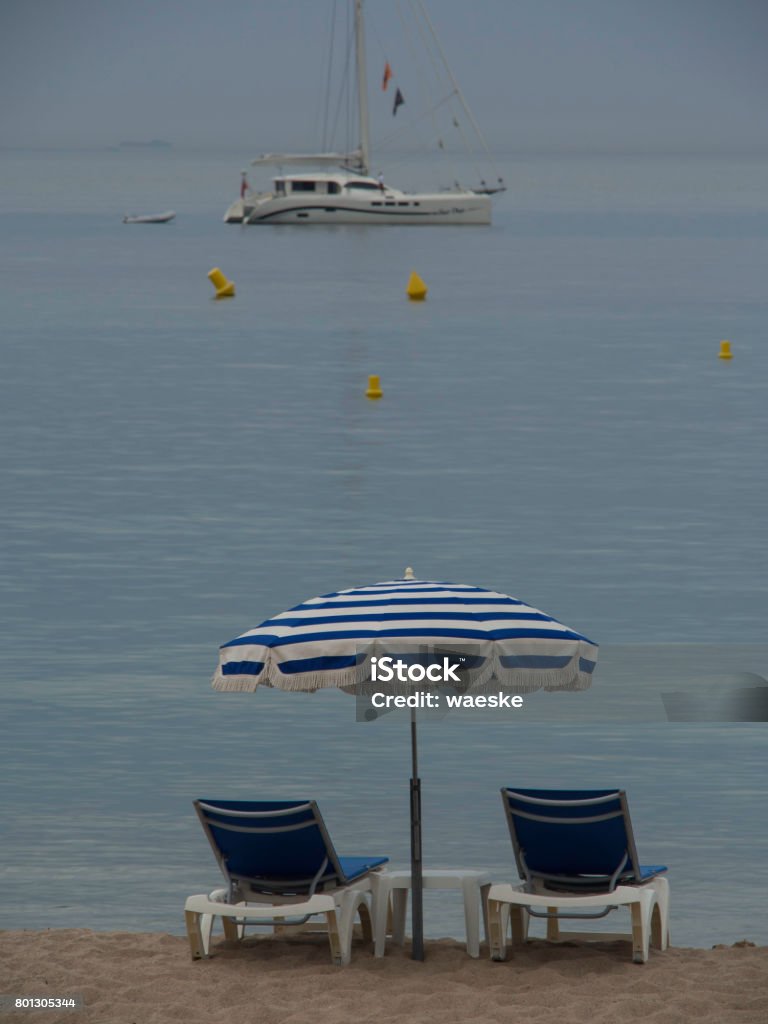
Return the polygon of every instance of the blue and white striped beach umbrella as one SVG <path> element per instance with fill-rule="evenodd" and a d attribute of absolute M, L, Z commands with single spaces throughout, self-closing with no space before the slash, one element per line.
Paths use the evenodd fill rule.
<path fill-rule="evenodd" d="M 328 594 L 301 603 L 223 645 L 213 687 L 225 691 L 255 691 L 260 684 L 286 690 L 308 691 L 334 687 L 352 690 L 370 676 L 370 656 L 392 656 L 421 647 L 459 647 L 472 654 L 471 682 L 478 686 L 493 681 L 522 693 L 538 690 L 577 690 L 589 687 L 597 656 L 597 646 L 587 638 L 516 598 L 468 585 L 418 580 L 408 577 Z"/>
<path fill-rule="evenodd" d="M 403 656 L 426 650 L 465 652 L 462 680 L 474 689 L 492 681 L 521 693 L 537 690 L 580 690 L 589 687 L 597 656 L 597 646 L 585 637 L 518 599 L 473 586 L 415 579 L 409 568 L 404 578 L 327 594 L 307 601 L 264 622 L 220 647 L 220 661 L 212 683 L 215 689 L 226 691 L 255 691 L 261 684 L 289 691 L 311 691 L 334 687 L 354 692 L 370 679 L 372 657 Z M 411 831 L 412 958 L 424 959 L 421 836 L 421 796 L 417 751 L 416 718 L 411 714 L 412 764 L 410 797 Z M 410 686 L 420 689 L 425 685 L 416 681 Z"/>

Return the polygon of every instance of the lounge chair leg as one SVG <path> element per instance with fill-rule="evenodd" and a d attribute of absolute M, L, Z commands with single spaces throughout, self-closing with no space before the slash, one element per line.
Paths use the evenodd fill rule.
<path fill-rule="evenodd" d="M 491 884 L 480 886 L 481 909 L 483 921 L 483 933 L 486 944 L 490 943 L 489 931 L 488 908 L 488 895 Z"/>
<path fill-rule="evenodd" d="M 632 928 L 633 958 L 633 962 L 638 963 L 644 963 L 643 950 L 642 923 L 642 908 L 639 903 L 631 904 Z"/>
<path fill-rule="evenodd" d="M 640 900 L 631 905 L 633 954 L 633 963 L 646 963 L 649 955 L 650 933 L 650 925 L 655 897 L 654 893 L 650 889 L 639 892 Z"/>
<path fill-rule="evenodd" d="M 546 937 L 548 941 L 558 941 L 560 937 L 560 933 L 559 920 L 555 917 L 549 917 L 547 920 Z M 553 906 L 547 907 L 547 912 L 554 915 L 557 911 L 557 907 Z"/>
<path fill-rule="evenodd" d="M 228 941 L 238 941 L 238 939 L 242 937 L 242 932 L 239 928 L 235 920 L 230 915 L 222 915 L 222 922 L 225 938 Z"/>
<path fill-rule="evenodd" d="M 665 877 L 659 876 L 653 880 L 653 885 L 656 895 L 656 905 L 658 912 L 658 932 L 652 932 L 653 947 L 663 950 L 667 948 L 670 942 L 669 923 L 669 882 Z"/>
<path fill-rule="evenodd" d="M 392 933 L 391 887 L 389 877 L 384 873 L 374 872 L 371 877 L 371 903 L 374 937 L 374 957 L 384 957 L 387 935 Z"/>
<path fill-rule="evenodd" d="M 339 928 L 338 916 L 336 911 L 330 911 L 325 914 L 326 921 L 332 960 L 335 965 L 339 966 L 343 965 L 342 946 Z"/>
<path fill-rule="evenodd" d="M 393 889 L 391 894 L 392 906 L 392 939 L 393 943 L 400 946 L 404 946 L 406 925 L 406 918 L 408 898 L 408 889 Z"/>
<path fill-rule="evenodd" d="M 479 943 L 480 901 L 477 886 L 474 879 L 465 879 L 463 883 L 463 891 L 467 955 L 473 958 L 479 958 Z"/>
<path fill-rule="evenodd" d="M 358 914 L 360 921 L 363 941 L 368 944 L 373 944 L 373 930 L 371 913 L 367 901 L 363 898 L 358 907 Z"/>
<path fill-rule="evenodd" d="M 213 914 L 200 914 L 200 929 L 202 940 L 204 953 L 207 957 L 209 954 L 213 925 L 215 918 Z"/>
<path fill-rule="evenodd" d="M 341 893 L 336 911 L 337 929 L 341 953 L 340 964 L 347 965 L 351 960 L 351 949 L 355 917 L 359 913 L 364 932 L 371 934 L 369 913 L 365 895 L 360 891 L 351 890 Z"/>
<path fill-rule="evenodd" d="M 506 946 L 505 938 L 506 926 L 505 915 L 506 906 L 497 900 L 488 900 L 488 907 L 489 937 L 490 956 L 492 960 L 500 962 L 506 960 Z"/>
<path fill-rule="evenodd" d="M 657 902 L 653 908 L 651 918 L 651 945 L 654 949 L 661 950 L 664 948 L 663 941 L 664 943 L 663 928 L 661 910 Z"/>
<path fill-rule="evenodd" d="M 200 925 L 200 915 L 192 911 L 185 911 L 185 918 L 187 934 L 189 939 L 191 956 L 193 960 L 205 958 L 207 954 L 204 943 Z"/>
<path fill-rule="evenodd" d="M 373 891 L 373 916 L 374 938 L 374 957 L 384 957 L 386 943 L 386 936 L 392 932 L 392 916 L 389 887 L 379 881 Z"/>

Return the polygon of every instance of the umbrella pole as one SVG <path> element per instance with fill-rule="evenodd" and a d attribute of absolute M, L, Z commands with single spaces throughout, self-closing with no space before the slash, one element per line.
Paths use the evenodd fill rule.
<path fill-rule="evenodd" d="M 424 961 L 423 912 L 423 895 L 421 813 L 421 785 L 418 772 L 417 732 L 415 709 L 411 709 L 412 776 L 410 782 L 411 834 L 411 883 L 412 905 L 412 960 Z"/>

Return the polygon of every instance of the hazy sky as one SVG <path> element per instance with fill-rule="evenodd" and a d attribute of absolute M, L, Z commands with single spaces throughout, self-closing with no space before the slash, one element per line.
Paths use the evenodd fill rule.
<path fill-rule="evenodd" d="M 279 148 L 304 149 L 319 145 L 318 118 L 331 0 L 0 0 L 0 146 L 109 146 L 126 139 L 166 138 L 179 147 L 218 147 L 255 153 Z M 492 146 L 499 151 L 558 148 L 768 150 L 768 58 L 768 0 L 474 0 L 428 0 L 428 7 L 454 71 Z M 405 67 L 390 31 L 395 0 L 367 0 L 372 104 L 390 119 L 389 99 L 381 96 L 379 81 L 385 55 L 391 61 L 406 97 L 416 85 L 398 71 Z"/>

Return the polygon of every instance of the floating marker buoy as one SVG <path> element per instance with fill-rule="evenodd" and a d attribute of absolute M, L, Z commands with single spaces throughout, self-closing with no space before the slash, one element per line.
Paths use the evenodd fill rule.
<path fill-rule="evenodd" d="M 235 286 L 233 282 L 229 281 L 219 268 L 215 267 L 208 272 L 208 276 L 216 290 L 216 299 L 235 296 Z"/>
<path fill-rule="evenodd" d="M 367 398 L 372 400 L 379 399 L 384 395 L 380 385 L 380 377 L 377 375 L 370 375 L 368 379 L 368 386 L 365 394 Z"/>
<path fill-rule="evenodd" d="M 408 298 L 412 301 L 421 301 L 425 299 L 427 294 L 427 287 L 425 283 L 415 271 L 411 273 L 406 291 Z"/>
<path fill-rule="evenodd" d="M 728 360 L 732 358 L 732 354 L 730 345 L 730 341 L 726 340 L 722 340 L 720 343 L 719 358 L 721 359 Z"/>

